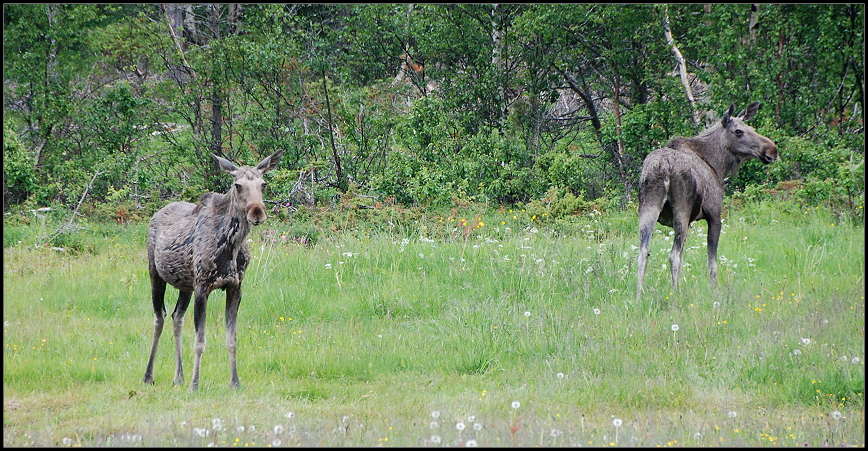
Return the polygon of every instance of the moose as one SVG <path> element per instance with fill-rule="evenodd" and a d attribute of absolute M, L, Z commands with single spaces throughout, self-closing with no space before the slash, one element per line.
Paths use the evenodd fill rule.
<path fill-rule="evenodd" d="M 267 218 L 263 195 L 265 185 L 263 175 L 277 166 L 284 152 L 279 150 L 261 161 L 255 168 L 245 166 L 237 167 L 227 159 L 211 155 L 221 169 L 234 177 L 233 185 L 226 194 L 206 193 L 200 199 L 198 205 L 187 202 L 173 202 L 160 209 L 150 220 L 147 239 L 147 248 L 153 305 L 155 316 L 153 341 L 143 383 L 154 384 L 153 372 L 156 353 L 166 314 L 164 299 L 167 283 L 180 291 L 172 316 L 174 331 L 176 362 L 174 385 L 181 385 L 184 379 L 182 367 L 181 347 L 184 316 L 192 296 L 194 300 L 194 324 L 195 334 L 193 375 L 190 391 L 198 390 L 201 358 L 205 348 L 205 324 L 207 300 L 212 290 L 223 289 L 226 294 L 226 341 L 230 365 L 230 388 L 240 387 L 236 364 L 236 320 L 241 298 L 241 284 L 250 259 L 250 254 L 246 240 L 252 226 L 262 224 Z"/>
<path fill-rule="evenodd" d="M 692 138 L 676 136 L 665 146 L 650 153 L 644 160 L 639 185 L 639 243 L 637 301 L 641 299 L 651 237 L 656 222 L 674 228 L 673 244 L 669 256 L 672 287 L 677 289 L 683 263 L 682 257 L 689 224 L 703 218 L 707 224 L 707 268 L 711 285 L 716 287 L 717 269 L 717 250 L 721 228 L 721 213 L 725 179 L 736 174 L 740 164 L 754 157 L 766 164 L 776 161 L 780 153 L 772 140 L 759 134 L 744 122 L 755 116 L 760 106 L 760 102 L 754 102 L 734 117 L 735 106 L 731 104 L 719 122 Z"/>

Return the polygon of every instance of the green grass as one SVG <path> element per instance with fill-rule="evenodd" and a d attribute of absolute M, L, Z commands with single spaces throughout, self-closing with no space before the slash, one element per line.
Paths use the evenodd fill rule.
<path fill-rule="evenodd" d="M 172 327 L 164 328 L 152 387 L 141 383 L 153 329 L 145 244 L 146 225 L 93 224 L 64 238 L 65 252 L 28 246 L 58 225 L 16 224 L 4 228 L 4 446 L 459 446 L 474 440 L 481 446 L 864 446 L 864 228 L 861 221 L 834 217 L 822 209 L 801 210 L 784 205 L 756 204 L 728 211 L 721 240 L 718 289 L 710 289 L 705 272 L 704 222 L 694 224 L 687 242 L 685 279 L 675 294 L 669 288 L 667 227 L 655 232 L 643 300 L 635 301 L 635 211 L 532 220 L 521 212 L 476 210 L 441 214 L 353 212 L 375 216 L 319 223 L 309 217 L 301 224 L 272 219 L 251 234 L 253 260 L 246 276 L 238 329 L 240 390 L 229 390 L 222 290 L 211 294 L 199 392 L 173 386 Z M 192 375 L 193 320 L 188 313 L 183 340 L 185 375 Z M 316 242 L 302 246 L 292 239 L 297 230 L 315 231 Z M 170 311 L 178 291 L 169 288 Z"/>

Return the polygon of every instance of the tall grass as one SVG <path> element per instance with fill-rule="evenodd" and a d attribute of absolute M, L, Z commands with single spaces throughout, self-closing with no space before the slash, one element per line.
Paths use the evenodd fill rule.
<path fill-rule="evenodd" d="M 314 244 L 301 245 L 292 232 L 307 227 L 271 220 L 251 235 L 252 262 L 246 277 L 238 327 L 240 390 L 229 390 L 222 291 L 212 294 L 207 316 L 207 343 L 198 393 L 174 386 L 171 326 L 163 334 L 152 387 L 141 383 L 153 329 L 143 225 L 95 225 L 68 240 L 75 246 L 65 251 L 29 247 L 42 224 L 4 229 L 4 446 L 207 446 L 460 446 L 669 446 L 864 445 L 864 225 L 817 210 L 759 203 L 728 212 L 721 237 L 718 289 L 710 289 L 705 272 L 704 223 L 694 224 L 687 242 L 685 280 L 676 293 L 670 292 L 668 271 L 669 229 L 658 226 L 653 239 L 644 300 L 635 302 L 636 233 L 634 212 L 591 214 L 540 224 L 515 211 L 483 211 L 411 217 L 401 222 L 320 232 Z M 189 314 L 183 338 L 186 375 L 191 375 L 193 323 Z M 177 292 L 170 288 L 166 297 L 173 302 Z"/>

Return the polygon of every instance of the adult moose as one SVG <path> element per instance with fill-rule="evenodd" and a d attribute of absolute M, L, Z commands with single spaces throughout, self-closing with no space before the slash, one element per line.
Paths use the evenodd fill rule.
<path fill-rule="evenodd" d="M 639 209 L 639 243 L 637 301 L 641 298 L 651 236 L 656 222 L 674 228 L 673 245 L 669 255 L 672 284 L 676 290 L 682 267 L 682 258 L 688 227 L 694 221 L 704 218 L 708 226 L 707 242 L 708 262 L 708 275 L 712 286 L 716 286 L 717 266 L 717 250 L 721 228 L 721 214 L 724 191 L 723 182 L 725 178 L 735 175 L 740 165 L 748 159 L 757 158 L 766 165 L 778 159 L 778 149 L 772 140 L 759 134 L 744 122 L 756 115 L 760 102 L 754 102 L 734 117 L 734 105 L 730 105 L 720 121 L 695 137 L 675 137 L 665 146 L 650 153 L 644 160 L 640 180 Z"/>
<path fill-rule="evenodd" d="M 186 202 L 174 202 L 162 208 L 150 220 L 147 243 L 153 307 L 155 314 L 153 343 L 143 381 L 147 384 L 153 384 L 153 370 L 156 353 L 166 314 L 164 299 L 167 283 L 180 291 L 172 317 L 174 329 L 176 364 L 174 384 L 179 385 L 183 383 L 181 344 L 184 316 L 192 296 L 194 300 L 194 324 L 195 334 L 193 375 L 190 391 L 198 389 L 201 358 L 205 348 L 205 321 L 208 296 L 213 290 L 222 289 L 226 291 L 226 341 L 230 365 L 230 387 L 235 388 L 239 386 L 236 364 L 236 319 L 241 299 L 241 285 L 250 257 L 246 240 L 252 225 L 262 224 L 266 219 L 266 210 L 263 200 L 264 181 L 263 174 L 277 167 L 282 155 L 282 149 L 265 158 L 254 169 L 247 166 L 237 167 L 229 161 L 216 155 L 212 156 L 221 169 L 234 177 L 234 182 L 227 194 L 209 193 L 202 196 L 198 205 Z"/>

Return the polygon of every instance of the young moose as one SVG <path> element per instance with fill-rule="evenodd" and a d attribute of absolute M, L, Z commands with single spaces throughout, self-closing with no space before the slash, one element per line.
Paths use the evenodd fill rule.
<path fill-rule="evenodd" d="M 205 321 L 208 296 L 213 290 L 222 289 L 226 291 L 226 341 L 230 365 L 230 387 L 237 388 L 239 384 L 236 366 L 236 319 L 241 299 L 241 285 L 250 256 L 246 240 L 252 225 L 262 224 L 266 219 L 266 208 L 263 201 L 264 174 L 277 167 L 283 151 L 278 151 L 263 160 L 253 169 L 247 166 L 237 167 L 228 160 L 212 155 L 221 169 L 234 177 L 234 182 L 227 194 L 209 193 L 202 196 L 198 205 L 186 202 L 173 202 L 155 213 L 150 221 L 148 235 L 148 258 L 155 318 L 152 348 L 143 380 L 147 384 L 153 384 L 153 372 L 155 357 L 166 314 L 164 299 L 167 283 L 180 291 L 178 301 L 172 314 L 175 342 L 176 365 L 174 384 L 183 384 L 183 374 L 181 356 L 181 337 L 185 314 L 192 296 L 194 300 L 194 323 L 195 335 L 193 376 L 190 391 L 198 389 L 201 358 L 205 348 Z"/>
<path fill-rule="evenodd" d="M 693 138 L 675 137 L 664 147 L 651 152 L 644 160 L 640 180 L 639 209 L 639 243 L 637 301 L 641 298 L 644 275 L 649 254 L 650 239 L 656 222 L 674 228 L 673 246 L 669 255 L 672 286 L 676 289 L 682 268 L 682 257 L 689 224 L 700 219 L 705 219 L 708 226 L 707 244 L 708 258 L 708 273 L 712 286 L 716 285 L 717 267 L 716 256 L 721 227 L 721 213 L 724 190 L 723 183 L 725 178 L 735 175 L 740 165 L 748 159 L 757 158 L 766 165 L 778 159 L 778 149 L 772 140 L 759 134 L 744 122 L 753 117 L 760 106 L 760 102 L 753 102 L 736 116 L 732 116 L 734 109 L 734 104 L 725 112 L 720 122 Z"/>

